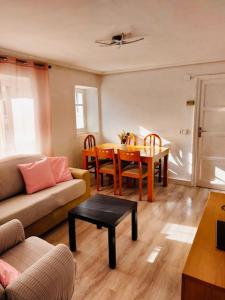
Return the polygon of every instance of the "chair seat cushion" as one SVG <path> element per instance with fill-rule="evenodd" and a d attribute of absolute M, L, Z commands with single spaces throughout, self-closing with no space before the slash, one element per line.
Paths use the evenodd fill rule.
<path fill-rule="evenodd" d="M 77 198 L 84 194 L 86 191 L 86 184 L 84 180 L 80 179 L 74 179 L 69 181 L 63 182 L 58 184 L 53 187 L 40 191 L 31 195 L 25 194 L 21 194 L 0 202 L 0 224 L 4 223 L 15 218 L 19 219 L 22 223 L 24 227 L 26 227 L 60 207 Z"/>
<path fill-rule="evenodd" d="M 129 165 L 122 169 L 122 176 L 125 176 L 131 174 L 138 177 L 139 175 L 139 169 L 137 165 L 135 164 L 129 164 Z M 148 175 L 147 168 L 148 167 L 142 166 L 142 177 L 146 177 Z"/>
<path fill-rule="evenodd" d="M 44 255 L 52 249 L 54 248 L 54 246 L 43 240 L 37 237 L 30 237 L 23 242 L 17 245 L 6 252 L 0 256 L 0 258 L 12 266 L 21 273 L 25 271 L 26 269 L 32 265 Z"/>
<path fill-rule="evenodd" d="M 100 172 L 104 171 L 108 172 L 107 171 L 111 172 L 114 170 L 114 166 L 113 163 L 107 162 L 109 163 L 102 164 L 99 169 Z"/>

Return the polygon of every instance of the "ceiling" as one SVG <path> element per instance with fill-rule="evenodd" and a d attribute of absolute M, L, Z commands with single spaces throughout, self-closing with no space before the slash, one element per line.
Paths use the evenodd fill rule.
<path fill-rule="evenodd" d="M 225 60 L 225 0 L 219 0 L 106 0 L 18 0 L 0 0 L 0 47 L 18 52 L 29 54 L 47 61 L 70 66 L 99 73 L 108 73 L 155 68 L 160 67 Z M 102 47 L 96 44 L 94 40 L 110 38 L 114 34 L 121 32 L 131 32 L 136 36 L 145 36 L 144 40 L 137 43 L 122 46 Z"/>

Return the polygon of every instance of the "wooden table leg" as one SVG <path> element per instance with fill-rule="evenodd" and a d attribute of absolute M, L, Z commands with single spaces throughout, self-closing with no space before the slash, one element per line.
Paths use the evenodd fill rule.
<path fill-rule="evenodd" d="M 132 210 L 132 218 L 131 216 L 132 222 L 132 240 L 135 241 L 137 240 L 138 234 L 137 218 L 137 206 L 136 208 Z"/>
<path fill-rule="evenodd" d="M 88 169 L 88 155 L 87 157 L 84 151 L 82 153 L 82 168 L 84 169 Z"/>
<path fill-rule="evenodd" d="M 163 186 L 167 186 L 168 176 L 168 155 L 166 155 L 165 157 L 164 155 L 164 159 L 163 172 Z"/>
<path fill-rule="evenodd" d="M 115 269 L 116 265 L 116 249 L 115 232 L 115 227 L 111 228 L 112 227 L 108 228 L 108 243 L 109 259 L 109 266 L 111 269 Z"/>
<path fill-rule="evenodd" d="M 68 217 L 69 234 L 69 240 L 70 250 L 72 251 L 76 251 L 76 235 L 75 224 L 75 220 L 73 216 L 69 214 Z"/>
<path fill-rule="evenodd" d="M 147 176 L 148 184 L 148 201 L 152 202 L 153 201 L 154 185 L 154 162 L 152 158 L 153 157 L 149 157 L 148 162 L 148 178 Z"/>

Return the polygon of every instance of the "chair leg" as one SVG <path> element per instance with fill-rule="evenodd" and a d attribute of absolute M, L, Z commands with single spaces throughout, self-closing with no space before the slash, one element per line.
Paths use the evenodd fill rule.
<path fill-rule="evenodd" d="M 122 193 L 122 176 L 119 176 L 119 194 L 121 197 Z"/>
<path fill-rule="evenodd" d="M 159 173 L 158 182 L 161 182 L 162 172 L 162 167 L 161 158 L 159 161 Z"/>
<path fill-rule="evenodd" d="M 118 194 L 117 193 L 117 177 L 115 176 L 113 176 L 114 186 L 114 195 Z"/>
<path fill-rule="evenodd" d="M 96 181 L 97 191 L 100 191 L 99 186 L 99 173 L 96 173 Z"/>
<path fill-rule="evenodd" d="M 142 199 L 142 178 L 140 178 L 139 181 L 139 201 L 143 200 Z"/>
<path fill-rule="evenodd" d="M 104 179 L 103 181 L 104 177 L 103 179 L 103 173 L 101 173 L 101 187 L 105 186 L 104 185 L 104 181 L 103 183 Z"/>

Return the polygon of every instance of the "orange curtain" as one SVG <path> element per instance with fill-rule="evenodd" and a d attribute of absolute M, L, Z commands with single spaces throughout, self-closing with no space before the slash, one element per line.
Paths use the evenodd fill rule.
<path fill-rule="evenodd" d="M 12 155 L 15 154 L 42 153 L 46 155 L 51 155 L 51 128 L 50 105 L 48 69 L 48 65 L 44 64 L 36 63 L 30 60 L 28 61 L 20 60 L 13 57 L 0 56 L 0 156 Z"/>

